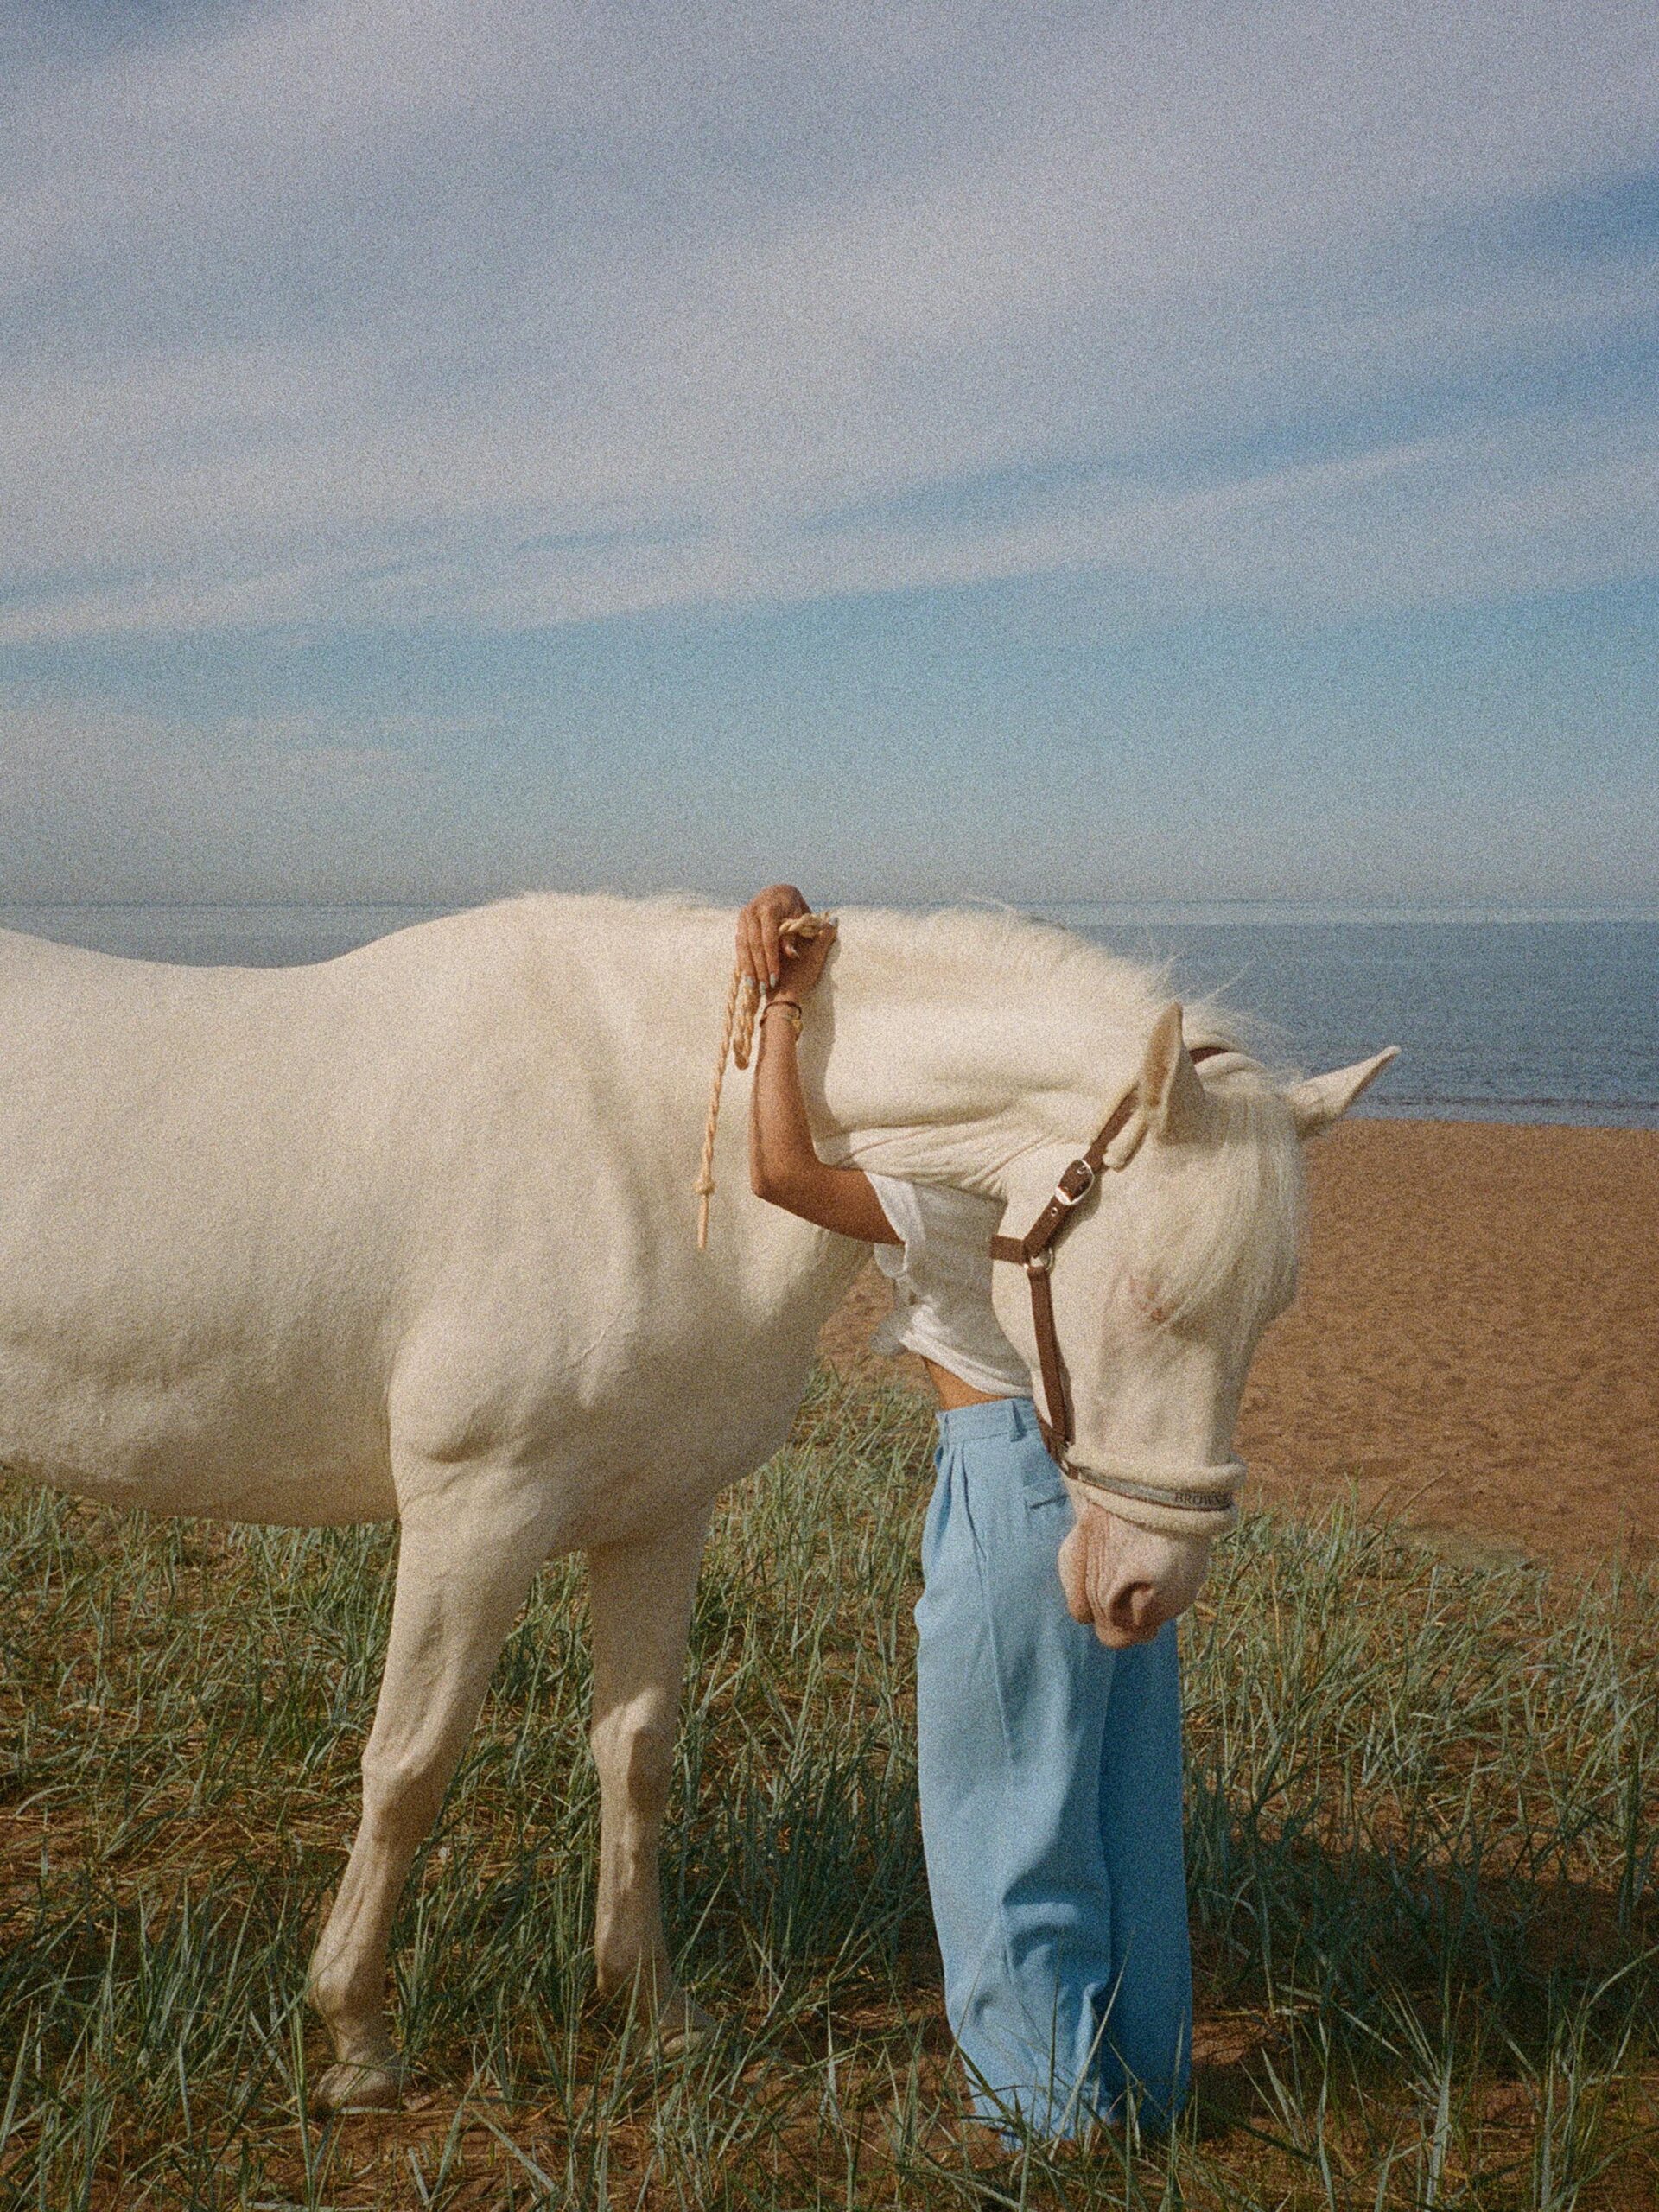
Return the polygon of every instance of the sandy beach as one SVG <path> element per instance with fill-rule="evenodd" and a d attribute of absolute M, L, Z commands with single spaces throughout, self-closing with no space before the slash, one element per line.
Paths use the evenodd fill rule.
<path fill-rule="evenodd" d="M 1253 1369 L 1237 1436 L 1256 1499 L 1306 1510 L 1351 1493 L 1367 1513 L 1400 1518 L 1454 1554 L 1527 1557 L 1588 1567 L 1621 1548 L 1641 1561 L 1659 1554 L 1659 1132 L 1382 1120 L 1345 1122 L 1311 1152 L 1309 1240 L 1299 1301 L 1266 1337 Z M 824 1351 L 842 1368 L 890 1368 L 864 1349 L 887 1291 L 872 1266 L 824 1332 Z M 898 1364 L 921 1388 L 918 1366 Z"/>

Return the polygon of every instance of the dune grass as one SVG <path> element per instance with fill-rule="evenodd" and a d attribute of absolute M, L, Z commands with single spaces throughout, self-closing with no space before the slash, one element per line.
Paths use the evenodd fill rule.
<path fill-rule="evenodd" d="M 786 1452 L 729 1500 L 701 1586 L 664 1878 L 690 1983 L 728 2031 L 696 2061 L 661 2065 L 632 2025 L 594 2011 L 588 1950 L 596 1793 L 583 1738 L 588 1688 L 580 1563 L 550 1567 L 499 1669 L 481 1727 L 408 1897 L 396 1946 L 396 2005 L 417 2085 L 405 2112 L 318 2126 L 304 2118 L 306 2079 L 326 2054 L 299 1998 L 310 1938 L 348 1841 L 390 1601 L 392 1533 L 229 1531 L 119 1519 L 19 1487 L 4 1491 L 0 1550 L 0 2205 L 40 2207 L 964 2206 L 979 2201 L 1162 2208 L 1648 2208 L 1659 2199 L 1659 1590 L 1635 1577 L 1579 1588 L 1526 1568 L 1459 1567 L 1341 1515 L 1314 1529 L 1261 1517 L 1229 1546 L 1187 1637 L 1191 1887 L 1199 1974 L 1197 2096 L 1174 2141 L 997 2158 L 962 2120 L 928 1918 L 915 1812 L 909 1621 L 931 1424 L 912 1397 L 820 1381 Z"/>

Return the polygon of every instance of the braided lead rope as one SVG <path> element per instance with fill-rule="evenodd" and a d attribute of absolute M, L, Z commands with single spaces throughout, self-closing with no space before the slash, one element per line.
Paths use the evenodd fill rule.
<path fill-rule="evenodd" d="M 694 1188 L 698 1198 L 697 1244 L 699 1250 L 707 1249 L 710 1203 L 716 1186 L 713 1169 L 715 1135 L 728 1055 L 741 1071 L 748 1068 L 759 1008 L 754 983 L 741 964 L 734 964 L 728 995 L 719 1049 L 711 1082 L 699 1173 Z M 785 940 L 809 940 L 817 936 L 830 918 L 827 914 L 808 913 L 782 923 L 779 936 Z"/>

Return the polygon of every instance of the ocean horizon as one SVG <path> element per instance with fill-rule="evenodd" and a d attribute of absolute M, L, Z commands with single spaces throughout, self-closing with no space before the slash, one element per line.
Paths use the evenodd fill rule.
<path fill-rule="evenodd" d="M 1395 1043 L 1402 1055 L 1356 1110 L 1373 1116 L 1659 1128 L 1659 906 L 1478 905 L 1420 908 L 1327 902 L 1136 902 L 1044 903 L 1027 909 L 1116 950 L 1165 963 L 1176 995 L 1223 995 L 1259 1023 L 1262 1052 L 1287 1065 L 1313 1069 L 1342 1065 Z M 125 957 L 197 964 L 280 966 L 332 958 L 404 926 L 458 910 L 455 905 L 408 901 L 79 901 L 0 903 L 0 925 Z"/>

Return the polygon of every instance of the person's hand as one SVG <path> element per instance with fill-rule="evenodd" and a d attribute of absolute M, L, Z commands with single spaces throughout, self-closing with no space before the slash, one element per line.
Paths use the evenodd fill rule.
<path fill-rule="evenodd" d="M 735 944 L 737 963 L 761 995 L 776 987 L 782 968 L 782 947 L 779 931 L 781 924 L 811 911 L 802 893 L 793 886 L 779 884 L 759 892 L 738 914 Z"/>
<path fill-rule="evenodd" d="M 784 995 L 803 1001 L 817 986 L 837 931 L 836 923 L 826 919 L 814 937 L 783 941 L 783 968 L 777 991 Z"/>
<path fill-rule="evenodd" d="M 816 939 L 785 942 L 780 935 L 781 925 L 811 911 L 798 887 L 777 884 L 756 894 L 739 914 L 736 932 L 737 964 L 763 995 L 783 987 L 792 995 L 802 996 L 817 984 L 835 933 L 833 924 L 827 926 Z"/>

